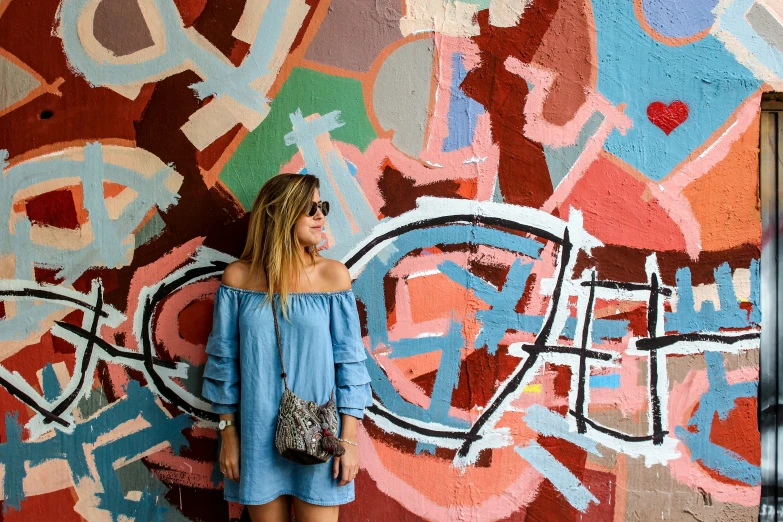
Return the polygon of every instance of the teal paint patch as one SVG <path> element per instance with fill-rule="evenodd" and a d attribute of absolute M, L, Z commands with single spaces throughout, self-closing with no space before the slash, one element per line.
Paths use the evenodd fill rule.
<path fill-rule="evenodd" d="M 586 144 L 588 140 L 596 131 L 605 118 L 600 112 L 595 112 L 590 117 L 582 128 L 576 141 L 573 145 L 562 147 L 558 147 L 544 146 L 544 152 L 553 187 L 557 187 L 562 180 L 568 173 L 584 150 Z"/>
<path fill-rule="evenodd" d="M 54 368 L 51 363 L 48 363 L 42 370 L 42 386 L 44 394 L 44 398 L 50 403 L 56 401 L 61 392 L 61 387 L 56 375 Z"/>
<path fill-rule="evenodd" d="M 159 213 L 156 212 L 142 227 L 134 236 L 135 247 L 136 249 L 158 236 L 165 230 L 166 225 Z"/>

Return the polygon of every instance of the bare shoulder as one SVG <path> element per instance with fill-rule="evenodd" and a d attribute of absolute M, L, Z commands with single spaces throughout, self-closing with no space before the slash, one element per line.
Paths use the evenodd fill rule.
<path fill-rule="evenodd" d="M 324 258 L 320 258 L 319 263 L 320 267 L 319 272 L 320 278 L 324 286 L 328 292 L 342 291 L 351 289 L 351 278 L 350 273 L 343 263 L 335 260 Z"/>
<path fill-rule="evenodd" d="M 250 269 L 249 265 L 243 262 L 235 261 L 227 266 L 223 273 L 221 280 L 226 285 L 238 288 L 245 288 L 249 281 Z"/>

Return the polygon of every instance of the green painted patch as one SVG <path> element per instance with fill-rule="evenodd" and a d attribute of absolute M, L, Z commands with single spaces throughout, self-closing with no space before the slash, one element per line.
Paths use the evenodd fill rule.
<path fill-rule="evenodd" d="M 260 126 L 247 135 L 220 174 L 220 178 L 237 197 L 245 208 L 249 209 L 258 190 L 264 182 L 277 173 L 282 165 L 290 160 L 297 151 L 296 145 L 286 146 L 283 137 L 293 129 L 288 115 L 300 109 L 305 116 L 315 113 L 322 115 L 338 109 L 345 125 L 329 133 L 336 140 L 352 144 L 363 150 L 377 136 L 366 114 L 361 83 L 356 80 L 334 76 L 303 68 L 294 68 L 285 84 L 272 102 L 270 112 Z"/>

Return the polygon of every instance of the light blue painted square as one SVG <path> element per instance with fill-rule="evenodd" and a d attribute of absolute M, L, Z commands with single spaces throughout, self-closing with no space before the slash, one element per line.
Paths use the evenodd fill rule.
<path fill-rule="evenodd" d="M 591 388 L 601 388 L 618 389 L 620 386 L 620 374 L 609 374 L 607 375 L 591 375 L 589 378 L 589 384 Z"/>

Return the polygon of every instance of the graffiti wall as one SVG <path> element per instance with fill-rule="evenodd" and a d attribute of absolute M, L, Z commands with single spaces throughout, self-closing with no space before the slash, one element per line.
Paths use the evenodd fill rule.
<path fill-rule="evenodd" d="M 222 271 L 241 251 L 250 203 L 261 184 L 277 172 L 308 172 L 321 177 L 322 198 L 333 202 L 321 252 L 348 265 L 354 280 L 375 401 L 361 424 L 358 499 L 342 510 L 342 521 L 757 520 L 761 490 L 757 400 L 760 324 L 758 150 L 761 93 L 783 88 L 783 8 L 771 0 L 41 0 L 0 0 L 0 485 L 3 520 L 248 521 L 242 506 L 223 502 L 215 416 L 199 393 L 215 294 Z"/>

